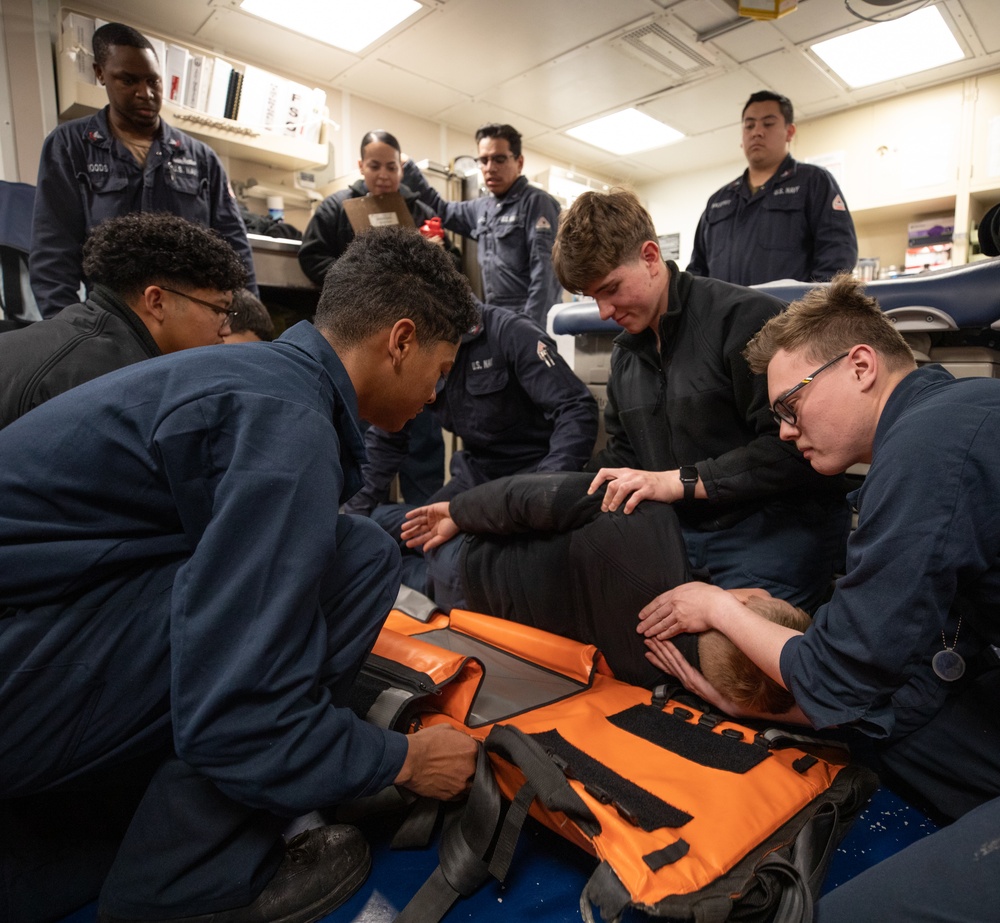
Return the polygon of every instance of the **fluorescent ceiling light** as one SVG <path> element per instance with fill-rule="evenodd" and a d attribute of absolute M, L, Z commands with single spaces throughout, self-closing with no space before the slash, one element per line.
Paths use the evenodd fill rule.
<path fill-rule="evenodd" d="M 813 45 L 810 49 L 819 57 L 851 88 L 863 87 L 924 71 L 963 59 L 965 55 L 936 6 L 928 6 L 898 19 L 863 28 Z"/>
<path fill-rule="evenodd" d="M 621 155 L 663 147 L 682 139 L 684 135 L 671 127 L 633 108 L 629 108 L 567 130 L 566 134 L 602 149 Z"/>
<path fill-rule="evenodd" d="M 415 0 L 380 0 L 375 7 L 352 0 L 241 0 L 241 10 L 346 51 L 357 52 L 368 46 L 401 22 L 421 9 L 421 4 Z"/>

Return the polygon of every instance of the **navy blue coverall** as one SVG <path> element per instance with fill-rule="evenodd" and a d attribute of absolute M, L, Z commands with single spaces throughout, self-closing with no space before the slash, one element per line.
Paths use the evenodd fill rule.
<path fill-rule="evenodd" d="M 245 905 L 266 885 L 283 855 L 279 833 L 290 817 L 380 790 L 396 778 L 406 754 L 405 736 L 364 723 L 342 704 L 399 588 L 399 557 L 394 543 L 373 522 L 335 512 L 360 484 L 361 441 L 355 392 L 339 358 L 318 331 L 303 321 L 272 343 L 198 348 L 144 361 L 79 386 L 45 403 L 0 432 L 0 548 L 0 917 L 6 920 L 57 918 L 93 898 L 102 877 L 101 910 L 125 919 L 181 916 Z M 32 882 L 32 842 L 47 805 L 60 804 L 55 852 L 77 833 L 73 818 L 99 791 L 118 790 L 124 767 L 151 761 L 122 841 L 105 853 L 85 842 L 65 875 L 52 872 L 52 858 Z"/>
<path fill-rule="evenodd" d="M 853 271 L 858 259 L 858 246 L 853 222 L 837 182 L 827 169 L 798 162 L 788 154 L 773 176 L 753 195 L 748 185 L 748 170 L 712 195 L 698 223 L 688 272 L 740 285 L 756 285 L 785 278 L 806 282 L 828 281 L 839 271 Z"/>
<path fill-rule="evenodd" d="M 413 161 L 407 161 L 404 166 L 403 181 L 441 216 L 443 227 L 476 241 L 485 302 L 525 313 L 545 329 L 548 310 L 562 300 L 562 289 L 552 265 L 551 254 L 559 219 L 560 205 L 550 194 L 530 184 L 525 176 L 519 176 L 502 198 L 491 195 L 465 201 L 454 202 L 443 199 L 427 181 Z"/>
<path fill-rule="evenodd" d="M 1000 670 L 990 645 L 1000 644 L 1000 462 L 996 451 L 1000 412 L 1000 382 L 990 379 L 956 379 L 938 366 L 911 371 L 892 392 L 878 422 L 869 472 L 854 498 L 859 521 L 848 542 L 846 569 L 830 601 L 815 613 L 812 630 L 785 643 L 780 659 L 781 677 L 815 727 L 853 725 L 877 741 L 882 760 L 940 812 L 954 818 L 1000 793 Z M 966 676 L 959 682 L 943 682 L 931 668 L 932 657 L 946 646 L 955 646 L 967 663 Z"/>
<path fill-rule="evenodd" d="M 434 401 L 421 412 L 435 414 L 444 428 L 463 439 L 463 449 L 452 455 L 450 480 L 429 502 L 446 499 L 479 484 L 515 473 L 541 471 L 579 471 L 591 457 L 598 430 L 598 409 L 594 397 L 558 353 L 554 341 L 523 316 L 491 305 L 481 305 L 482 323 L 463 337 L 453 368 Z M 363 469 L 364 486 L 346 506 L 347 511 L 368 514 L 384 499 L 409 443 L 412 421 L 397 434 L 371 427 L 366 435 L 367 462 Z"/>
<path fill-rule="evenodd" d="M 846 575 L 838 581 L 831 601 L 817 611 L 811 630 L 786 642 L 780 657 L 781 676 L 814 727 L 853 726 L 875 740 L 880 763 L 926 805 L 957 822 L 910 846 L 826 895 L 815 908 L 819 923 L 844 923 L 867 919 L 964 921 L 996 919 L 1000 894 L 1000 710 L 1000 668 L 993 645 L 1000 644 L 1000 461 L 996 441 L 1000 423 L 1000 381 L 981 378 L 955 379 L 941 367 L 927 365 L 908 374 L 891 393 L 877 424 L 869 472 L 854 499 L 859 522 L 848 543 Z M 965 659 L 965 675 L 953 682 L 942 681 L 933 671 L 932 658 L 951 646 Z"/>
<path fill-rule="evenodd" d="M 216 230 L 234 249 L 246 265 L 248 276 L 247 288 L 257 293 L 252 255 L 242 217 L 225 172 L 217 155 L 207 146 L 160 120 L 160 135 L 153 140 L 144 166 L 113 136 L 108 123 L 108 107 L 93 115 L 60 125 L 45 139 L 40 159 L 35 199 L 29 271 L 32 289 L 43 317 L 50 317 L 79 300 L 78 292 L 82 277 L 82 248 L 88 232 L 104 219 L 137 212 L 167 212 Z"/>

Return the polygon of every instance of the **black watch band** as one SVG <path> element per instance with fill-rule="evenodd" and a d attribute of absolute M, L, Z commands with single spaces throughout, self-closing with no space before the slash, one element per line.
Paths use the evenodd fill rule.
<path fill-rule="evenodd" d="M 679 476 L 683 486 L 683 497 L 686 502 L 695 499 L 695 491 L 699 478 L 698 469 L 694 466 L 681 466 L 679 470 Z"/>

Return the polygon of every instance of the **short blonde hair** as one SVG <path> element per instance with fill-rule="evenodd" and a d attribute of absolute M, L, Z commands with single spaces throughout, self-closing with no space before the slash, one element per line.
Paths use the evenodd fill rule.
<path fill-rule="evenodd" d="M 813 288 L 800 299 L 790 304 L 785 311 L 771 318 L 749 342 L 743 353 L 752 371 L 757 374 L 765 373 L 771 360 L 778 351 L 802 352 L 817 363 L 831 359 L 859 344 L 867 344 L 883 357 L 890 371 L 916 367 L 913 354 L 903 337 L 882 311 L 875 299 L 864 294 L 864 285 L 849 274 L 838 274 L 828 285 Z"/>
<path fill-rule="evenodd" d="M 608 192 L 583 192 L 567 211 L 562 213 L 552 253 L 552 262 L 559 281 L 570 292 L 579 293 L 620 266 L 638 258 L 643 242 L 658 239 L 651 218 L 634 193 L 622 187 L 617 187 Z"/>
<path fill-rule="evenodd" d="M 707 680 L 723 695 L 738 705 L 753 712 L 776 715 L 784 714 L 796 704 L 791 693 L 766 674 L 723 634 L 713 629 L 698 635 L 698 654 L 701 671 Z M 750 597 L 744 602 L 748 608 L 770 621 L 800 631 L 805 631 L 811 624 L 810 615 L 783 600 L 772 598 Z"/>

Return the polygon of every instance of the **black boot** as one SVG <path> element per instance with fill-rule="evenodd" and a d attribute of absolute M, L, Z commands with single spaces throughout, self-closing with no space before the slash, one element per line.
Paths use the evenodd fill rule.
<path fill-rule="evenodd" d="M 312 829 L 298 835 L 288 842 L 286 853 L 273 877 L 254 901 L 242 907 L 199 915 L 159 920 L 155 923 L 313 923 L 339 906 L 355 893 L 367 877 L 371 866 L 371 855 L 368 843 L 357 828 L 345 825 L 332 825 Z M 141 923 L 122 919 L 99 911 L 97 923 Z"/>

